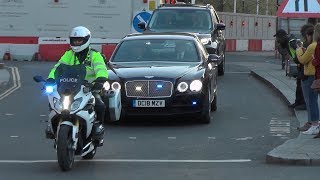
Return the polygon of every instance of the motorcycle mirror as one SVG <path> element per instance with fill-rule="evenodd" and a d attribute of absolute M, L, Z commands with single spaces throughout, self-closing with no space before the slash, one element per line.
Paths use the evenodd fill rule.
<path fill-rule="evenodd" d="M 37 75 L 33 77 L 33 80 L 38 83 L 41 82 L 45 82 L 45 81 L 42 76 Z"/>

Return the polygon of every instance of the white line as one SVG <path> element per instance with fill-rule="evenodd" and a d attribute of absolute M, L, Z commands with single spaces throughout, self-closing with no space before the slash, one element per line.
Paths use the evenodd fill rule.
<path fill-rule="evenodd" d="M 16 90 L 20 88 L 21 87 L 20 76 L 19 72 L 17 67 L 12 67 L 12 68 L 10 67 L 12 71 L 13 81 L 13 85 L 14 83 L 13 87 L 10 88 L 6 91 L 0 95 L 0 100 L 1 100 L 6 97 L 8 96 Z"/>
<path fill-rule="evenodd" d="M 168 137 L 169 140 L 175 140 L 177 138 L 175 137 Z"/>
<path fill-rule="evenodd" d="M 118 162 L 137 163 L 236 163 L 251 162 L 251 159 L 239 159 L 219 160 L 171 160 L 151 159 L 106 159 L 95 159 L 91 160 L 87 160 L 85 161 L 98 162 Z M 18 163 L 22 164 L 39 163 L 54 163 L 58 161 L 56 160 L 0 160 L 0 163 Z M 83 161 L 81 160 L 74 160 L 77 161 Z"/>
<path fill-rule="evenodd" d="M 239 71 L 241 72 L 226 72 L 224 73 L 231 74 L 249 74 L 251 72 L 243 72 Z"/>

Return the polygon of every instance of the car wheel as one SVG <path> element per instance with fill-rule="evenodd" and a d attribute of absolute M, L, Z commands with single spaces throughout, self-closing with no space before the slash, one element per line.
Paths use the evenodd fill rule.
<path fill-rule="evenodd" d="M 225 52 L 223 53 L 223 57 L 222 61 L 218 66 L 218 74 L 219 76 L 223 76 L 225 72 Z"/>
<path fill-rule="evenodd" d="M 215 93 L 214 98 L 211 104 L 211 111 L 216 111 L 217 109 L 217 93 Z"/>
<path fill-rule="evenodd" d="M 205 96 L 204 100 L 203 107 L 200 118 L 201 118 L 200 120 L 202 123 L 209 124 L 211 119 L 210 120 L 211 109 L 210 96 L 210 92 L 209 87 L 208 89 Z"/>

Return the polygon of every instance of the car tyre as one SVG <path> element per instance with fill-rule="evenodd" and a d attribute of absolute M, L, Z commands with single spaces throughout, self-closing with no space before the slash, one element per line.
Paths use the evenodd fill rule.
<path fill-rule="evenodd" d="M 216 111 L 217 109 L 217 93 L 215 93 L 214 98 L 211 104 L 211 111 Z"/>
<path fill-rule="evenodd" d="M 210 115 L 211 111 L 210 95 L 210 92 L 209 87 L 208 89 L 205 96 L 204 100 L 203 107 L 200 118 L 201 118 L 200 120 L 202 123 L 209 124 L 211 119 Z"/>
<path fill-rule="evenodd" d="M 223 54 L 223 58 L 221 62 L 218 66 L 218 76 L 223 76 L 225 72 L 225 51 Z"/>

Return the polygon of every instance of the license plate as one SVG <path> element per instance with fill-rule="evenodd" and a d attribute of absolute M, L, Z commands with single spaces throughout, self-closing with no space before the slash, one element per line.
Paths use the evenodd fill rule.
<path fill-rule="evenodd" d="M 165 107 L 165 100 L 134 100 L 133 103 L 133 107 Z"/>

